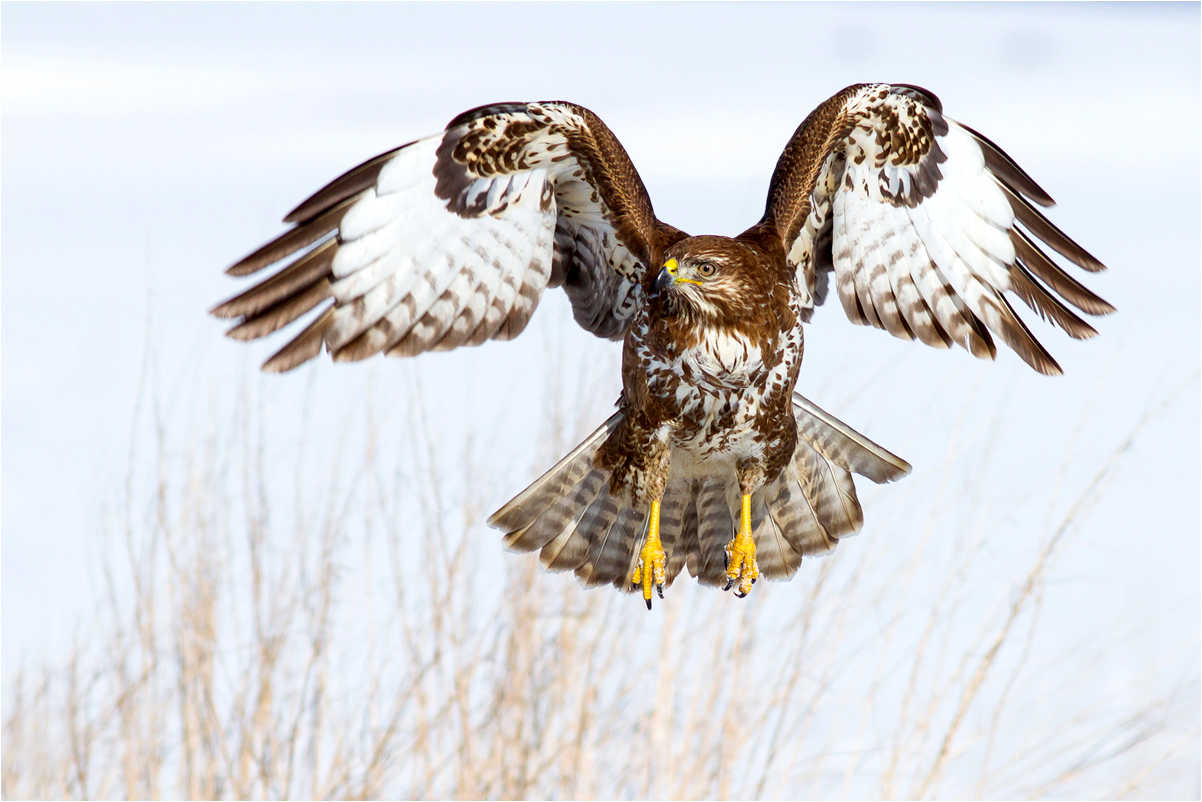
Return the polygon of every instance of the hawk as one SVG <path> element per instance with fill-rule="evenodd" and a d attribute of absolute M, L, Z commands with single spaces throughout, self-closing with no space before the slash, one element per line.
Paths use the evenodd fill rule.
<path fill-rule="evenodd" d="M 569 102 L 504 103 L 480 107 L 453 118 L 444 132 L 379 155 L 334 180 L 285 216 L 292 228 L 226 270 L 240 277 L 286 261 L 276 273 L 211 311 L 238 320 L 227 335 L 244 340 L 263 337 L 314 311 L 312 320 L 262 366 L 265 371 L 288 371 L 326 350 L 339 362 L 441 351 L 520 335 L 546 288 L 563 287 L 577 323 L 597 336 L 623 341 L 622 390 L 615 414 L 545 474 L 488 519 L 513 551 L 538 551 L 544 567 L 574 573 L 584 584 L 639 590 L 647 605 L 685 569 L 702 583 L 746 595 L 758 578 L 788 579 L 807 554 L 825 552 L 864 522 L 851 474 L 882 484 L 906 475 L 911 466 L 794 392 L 803 353 L 803 326 L 828 296 L 830 282 L 850 321 L 942 349 L 958 345 L 977 357 L 994 359 L 998 337 L 1040 374 L 1059 374 L 1061 369 L 1014 311 L 1010 294 L 1077 340 L 1097 334 L 1068 305 L 1095 317 L 1114 310 L 1048 256 L 1045 246 L 1087 272 L 1106 268 L 1038 212 L 1053 200 L 992 141 L 948 117 L 934 94 L 910 85 L 865 84 L 848 87 L 821 104 L 791 136 L 772 174 L 764 217 L 737 237 L 692 236 L 658 219 L 639 175 L 617 138 L 591 110 Z"/>

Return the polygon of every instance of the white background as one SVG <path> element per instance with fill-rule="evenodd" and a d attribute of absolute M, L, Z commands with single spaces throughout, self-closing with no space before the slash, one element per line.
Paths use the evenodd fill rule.
<path fill-rule="evenodd" d="M 1168 654 L 1197 687 L 1199 622 L 1199 15 L 1197 6 L 646 5 L 47 5 L 5 5 L 2 45 L 3 672 L 6 683 L 20 663 L 59 654 L 88 619 L 106 511 L 120 502 L 139 378 L 145 360 L 157 365 L 164 418 L 184 430 L 200 396 L 226 394 L 282 341 L 247 346 L 225 340 L 206 310 L 239 288 L 221 269 L 282 229 L 277 219 L 322 183 L 371 155 L 433 132 L 461 110 L 496 100 L 569 99 L 593 108 L 619 136 L 645 180 L 660 217 L 692 233 L 736 234 L 759 218 L 773 162 L 795 127 L 818 102 L 851 82 L 890 81 L 922 85 L 939 95 L 948 114 L 993 138 L 1060 202 L 1050 218 L 1112 269 L 1084 281 L 1120 310 L 1095 324 L 1102 336 L 1082 344 L 1041 323 L 1034 330 L 1065 369 L 1064 378 L 1039 377 L 1007 350 L 991 365 L 849 325 L 836 302 L 822 308 L 809 330 L 799 390 L 914 464 L 916 477 L 945 452 L 955 417 L 970 416 L 965 449 L 990 439 L 993 455 L 970 480 L 986 510 L 1040 491 L 1067 463 L 1066 487 L 1090 477 L 1144 414 L 1184 383 L 1185 389 L 1144 429 L 1050 586 L 1043 627 L 1065 639 L 1111 626 L 1131 632 L 1130 665 L 1099 668 L 1133 675 Z M 514 449 L 534 451 L 536 401 L 521 395 L 552 339 L 564 339 L 579 357 L 610 366 L 618 348 L 577 332 L 558 293 L 546 299 L 531 333 L 517 342 L 416 360 L 434 409 L 445 393 L 442 419 L 504 420 Z M 272 404 L 295 407 L 304 387 L 359 387 L 363 376 L 395 377 L 399 363 L 378 358 L 370 366 L 320 366 L 262 383 Z M 906 548 L 908 533 L 874 531 L 870 504 L 864 534 L 844 548 Z M 471 392 L 495 416 L 462 401 Z"/>

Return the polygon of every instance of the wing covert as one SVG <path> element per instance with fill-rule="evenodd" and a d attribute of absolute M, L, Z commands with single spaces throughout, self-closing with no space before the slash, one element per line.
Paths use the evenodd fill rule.
<path fill-rule="evenodd" d="M 945 115 L 936 96 L 913 86 L 874 84 L 850 86 L 817 108 L 796 131 L 781 156 L 773 176 L 764 218 L 748 233 L 779 238 L 800 288 L 814 306 L 823 302 L 830 272 L 843 310 L 854 323 L 885 329 L 895 336 L 946 349 L 954 343 L 985 359 L 997 355 L 991 334 L 999 337 L 1033 368 L 1047 375 L 1062 372 L 1014 311 L 1005 293 L 1012 293 L 1038 314 L 1079 340 L 1097 334 L 1060 299 L 1089 315 L 1107 315 L 1114 308 L 1075 280 L 1040 248 L 1039 241 L 1088 272 L 1106 268 L 1045 218 L 1033 205 L 1050 206 L 1053 200 L 993 142 Z"/>
<path fill-rule="evenodd" d="M 592 112 L 573 104 L 555 102 L 485 106 L 458 116 L 441 135 L 413 142 L 375 157 L 334 180 L 284 217 L 294 227 L 229 268 L 230 275 L 243 276 L 291 259 L 271 277 L 211 310 L 218 317 L 241 318 L 227 334 L 240 340 L 265 336 L 318 309 L 312 322 L 262 367 L 271 371 L 287 371 L 319 354 L 323 343 L 337 361 L 359 360 L 380 352 L 402 357 L 517 336 L 524 328 L 547 287 L 565 286 L 579 325 L 602 337 L 622 337 L 642 299 L 646 264 L 683 233 L 657 220 L 641 179 L 619 141 Z"/>

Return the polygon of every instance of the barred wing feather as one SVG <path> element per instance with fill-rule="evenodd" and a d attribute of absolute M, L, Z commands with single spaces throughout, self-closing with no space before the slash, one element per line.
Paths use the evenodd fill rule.
<path fill-rule="evenodd" d="M 765 216 L 754 230 L 780 236 L 798 281 L 813 305 L 823 302 L 826 272 L 832 271 L 839 302 L 850 320 L 943 349 L 958 344 L 980 358 L 996 356 L 992 335 L 998 336 L 1026 362 L 1044 374 L 1060 374 L 1060 367 L 1015 312 L 1005 293 L 1012 293 L 1043 318 L 1080 340 L 1097 334 L 1060 299 L 1089 315 L 1107 315 L 1114 308 L 1075 280 L 1038 246 L 1040 241 L 1080 268 L 1096 273 L 1105 267 L 1048 221 L 1032 204 L 1052 206 L 1052 199 L 994 143 L 943 114 L 938 99 L 917 87 L 875 84 L 850 87 L 821 106 L 797 129 L 774 172 Z"/>
<path fill-rule="evenodd" d="M 484 106 L 455 118 L 442 135 L 419 140 L 369 160 L 329 184 L 285 217 L 295 227 L 227 269 L 241 277 L 287 261 L 274 275 L 212 310 L 216 316 L 239 319 L 228 335 L 244 340 L 266 336 L 317 310 L 311 323 L 263 365 L 265 370 L 287 371 L 319 354 L 323 344 L 337 361 L 359 360 L 381 352 L 400 357 L 515 337 L 523 330 L 547 287 L 565 286 L 579 324 L 601 337 L 622 337 L 642 299 L 642 282 L 648 261 L 683 234 L 657 220 L 637 171 L 612 133 L 588 110 L 565 102 Z"/>

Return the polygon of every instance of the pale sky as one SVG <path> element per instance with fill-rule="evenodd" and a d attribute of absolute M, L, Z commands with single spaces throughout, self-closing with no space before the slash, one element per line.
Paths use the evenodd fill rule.
<path fill-rule="evenodd" d="M 588 105 L 614 129 L 640 170 L 660 217 L 692 233 L 737 233 L 759 217 L 773 163 L 792 130 L 818 102 L 854 81 L 894 81 L 921 85 L 940 95 L 947 113 L 996 141 L 1060 202 L 1049 217 L 1112 269 L 1083 279 L 1120 311 L 1095 323 L 1102 336 L 1080 343 L 1041 323 L 1034 331 L 1067 372 L 1055 380 L 1036 375 L 1007 351 L 993 365 L 899 341 L 848 323 L 836 302 L 821 309 L 809 330 L 799 390 L 914 464 L 916 476 L 945 452 L 954 417 L 984 411 L 1002 432 L 989 468 L 972 479 L 986 500 L 1018 497 L 1053 478 L 1070 453 L 1066 484 L 1091 476 L 1144 412 L 1184 381 L 1187 389 L 1144 431 L 1076 545 L 1062 582 L 1049 592 L 1048 625 L 1066 632 L 1146 614 L 1149 655 L 1190 643 L 1185 669 L 1196 675 L 1199 628 L 1199 155 L 1199 6 L 871 5 L 337 5 L 5 4 L 2 34 L 3 673 L 6 682 L 21 661 L 61 652 L 90 610 L 105 511 L 120 503 L 140 372 L 151 341 L 166 423 L 183 432 L 204 397 L 227 395 L 281 342 L 248 346 L 226 340 L 205 310 L 239 289 L 221 269 L 282 229 L 277 220 L 316 187 L 367 157 L 439 129 L 459 111 L 491 101 L 562 98 Z M 432 405 L 453 423 L 466 388 L 503 386 L 523 409 L 521 380 L 544 355 L 546 328 L 516 342 L 418 359 Z M 294 410 L 308 381 L 330 393 L 370 368 L 325 365 L 262 385 L 272 404 Z M 564 318 L 561 298 L 549 298 L 541 311 L 580 355 L 613 360 L 618 346 L 590 341 Z M 516 413 L 508 420 L 515 449 L 533 449 L 537 422 Z M 399 373 L 396 362 L 379 360 L 369 369 L 384 382 Z M 844 548 L 872 545 L 871 508 L 865 533 Z"/>

